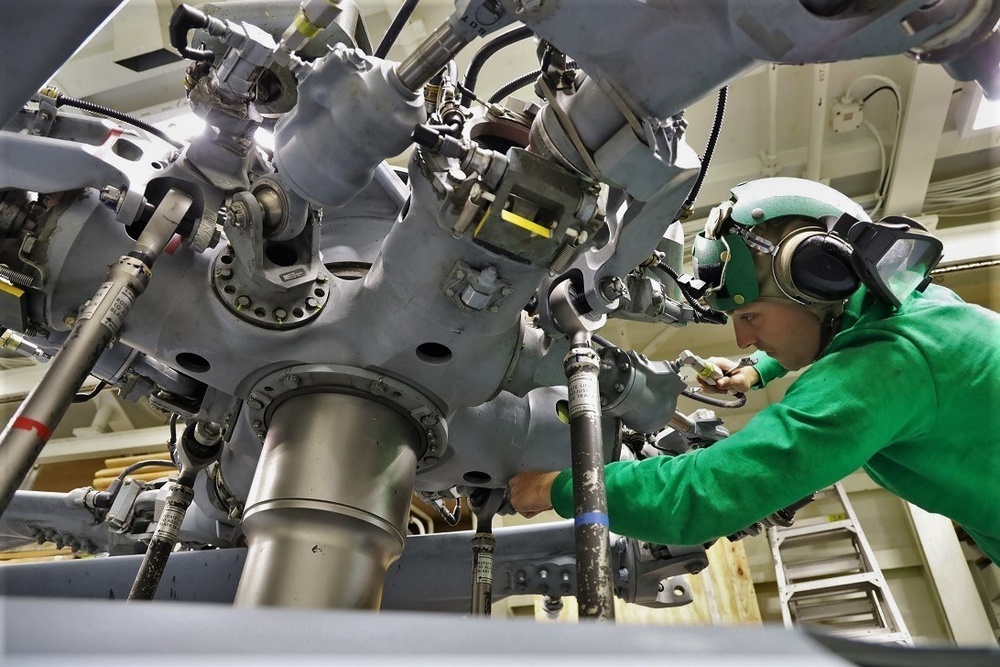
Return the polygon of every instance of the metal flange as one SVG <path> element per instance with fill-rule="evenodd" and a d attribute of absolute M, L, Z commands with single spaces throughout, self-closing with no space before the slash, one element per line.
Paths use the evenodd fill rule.
<path fill-rule="evenodd" d="M 329 300 L 332 284 L 324 269 L 314 281 L 283 290 L 268 290 L 257 283 L 249 284 L 242 280 L 231 247 L 216 255 L 213 262 L 211 279 L 215 294 L 230 311 L 241 319 L 251 324 L 268 329 L 286 330 L 303 326 L 317 317 Z"/>
<path fill-rule="evenodd" d="M 245 401 L 252 427 L 263 442 L 273 411 L 283 402 L 297 395 L 321 392 L 354 394 L 387 405 L 412 420 L 421 438 L 417 453 L 417 472 L 433 468 L 441 462 L 448 444 L 448 427 L 443 411 L 427 396 L 399 380 L 376 371 L 346 366 L 313 364 L 291 367 L 274 371 L 264 376 L 254 384 Z"/>

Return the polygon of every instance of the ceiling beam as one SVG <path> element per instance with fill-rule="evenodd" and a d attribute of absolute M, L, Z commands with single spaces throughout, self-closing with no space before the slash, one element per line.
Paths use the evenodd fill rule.
<path fill-rule="evenodd" d="M 903 110 L 902 124 L 897 145 L 893 147 L 892 169 L 882 212 L 886 215 L 915 215 L 921 212 L 937 154 L 955 84 L 953 79 L 939 66 L 914 65 L 909 95 Z"/>

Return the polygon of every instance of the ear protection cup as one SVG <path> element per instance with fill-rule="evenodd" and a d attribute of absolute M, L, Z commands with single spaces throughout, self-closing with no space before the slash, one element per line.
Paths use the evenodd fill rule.
<path fill-rule="evenodd" d="M 807 303 L 824 302 L 837 302 L 846 299 L 860 287 L 861 279 L 853 265 L 851 247 L 841 239 L 827 234 L 826 230 L 815 227 L 799 228 L 785 237 L 780 243 L 772 264 L 775 279 L 780 289 L 793 299 Z"/>

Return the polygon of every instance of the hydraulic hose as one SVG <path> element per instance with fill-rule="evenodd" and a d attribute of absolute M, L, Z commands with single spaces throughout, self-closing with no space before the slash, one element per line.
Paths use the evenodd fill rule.
<path fill-rule="evenodd" d="M 473 99 L 473 95 L 480 73 L 487 60 L 505 47 L 523 40 L 535 34 L 530 28 L 523 26 L 498 35 L 488 42 L 475 53 L 466 72 L 463 83 L 464 88 L 461 103 L 465 107 L 469 107 Z"/>
<path fill-rule="evenodd" d="M 734 392 L 735 399 L 728 400 L 714 397 L 705 394 L 692 388 L 688 388 L 681 391 L 684 396 L 696 401 L 717 407 L 732 409 L 741 407 L 746 404 L 746 398 L 745 394 L 738 392 Z"/>
<path fill-rule="evenodd" d="M 186 513 L 194 498 L 193 486 L 198 472 L 217 460 L 222 451 L 222 426 L 212 422 L 191 422 L 186 427 L 177 451 L 179 473 L 176 480 L 172 479 L 166 485 L 165 503 L 127 601 L 150 600 L 154 597 L 170 554 L 180 538 L 180 532 Z"/>
<path fill-rule="evenodd" d="M 193 500 L 194 493 L 192 488 L 172 479 L 168 484 L 165 505 L 131 590 L 128 596 L 128 601 L 143 600 L 150 600 L 154 597 L 170 554 L 179 539 L 179 531 L 188 508 Z"/>
<path fill-rule="evenodd" d="M 585 331 L 574 334 L 572 346 L 564 361 L 568 388 L 575 527 L 579 613 L 581 618 L 592 618 L 598 620 L 612 620 L 615 615 L 610 563 L 609 524 L 604 481 L 603 443 L 598 378 L 601 357 L 590 346 L 590 334 Z"/>
<path fill-rule="evenodd" d="M 104 283 L 82 311 L 64 345 L 49 363 L 45 374 L 18 409 L 0 436 L 0 515 L 4 512 L 44 447 L 101 355 L 118 334 L 133 303 L 144 291 L 150 279 L 152 264 L 165 248 L 192 203 L 192 199 L 177 189 L 171 189 L 162 200 L 131 251 L 111 265 Z"/>
<path fill-rule="evenodd" d="M 405 0 L 394 17 L 373 55 L 377 58 L 384 59 L 393 45 L 418 4 L 419 0 Z"/>

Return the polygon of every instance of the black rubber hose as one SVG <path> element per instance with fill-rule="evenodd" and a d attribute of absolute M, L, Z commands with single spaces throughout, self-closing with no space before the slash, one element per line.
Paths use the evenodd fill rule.
<path fill-rule="evenodd" d="M 678 273 L 671 267 L 665 263 L 661 263 L 656 266 L 663 270 L 678 286 L 681 293 L 695 311 L 697 315 L 701 316 L 705 322 L 720 324 L 724 324 L 728 321 L 724 313 L 706 307 L 699 303 L 695 297 L 689 292 L 686 286 L 680 282 Z"/>
<path fill-rule="evenodd" d="M 498 103 L 511 94 L 536 80 L 541 73 L 541 70 L 534 70 L 534 71 L 526 73 L 506 84 L 490 96 L 487 101 L 491 104 Z"/>
<path fill-rule="evenodd" d="M 157 137 L 179 149 L 183 149 L 184 145 L 171 138 L 159 129 L 133 116 L 95 103 L 66 96 L 60 93 L 56 98 L 56 106 L 69 106 L 96 113 L 133 125 Z"/>
<path fill-rule="evenodd" d="M 418 4 L 419 0 L 405 0 L 395 15 L 386 32 L 376 49 L 373 55 L 378 58 L 384 59 L 393 45 Z"/>
<path fill-rule="evenodd" d="M 700 172 L 681 210 L 688 210 L 692 208 L 702 186 L 712 158 L 722 126 L 728 97 L 728 85 L 719 89 L 715 118 L 702 161 Z"/>
<path fill-rule="evenodd" d="M 165 460 L 143 460 L 128 466 L 120 472 L 116 479 L 109 485 L 106 491 L 109 495 L 112 502 L 116 498 L 120 488 L 129 474 L 146 467 L 177 467 L 173 461 Z"/>
<path fill-rule="evenodd" d="M 702 393 L 693 388 L 686 388 L 681 393 L 682 395 L 693 400 L 716 407 L 732 409 L 739 408 L 746 404 L 746 397 L 744 393 L 734 392 L 735 399 L 729 400 L 717 398 Z"/>
<path fill-rule="evenodd" d="M 613 348 L 617 347 L 609 340 L 597 334 L 592 334 L 591 337 L 592 341 L 598 344 L 604 348 Z"/>
<path fill-rule="evenodd" d="M 209 50 L 200 50 L 189 47 L 187 41 L 188 30 L 208 28 L 213 21 L 206 13 L 183 3 L 174 11 L 169 22 L 169 33 L 171 44 L 180 54 L 189 59 L 197 61 L 205 61 L 214 59 L 214 53 Z"/>
<path fill-rule="evenodd" d="M 97 396 L 102 390 L 108 386 L 108 382 L 101 380 L 92 392 L 88 394 L 78 394 L 72 399 L 72 403 L 82 403 L 90 400 Z"/>
<path fill-rule="evenodd" d="M 505 47 L 530 37 L 534 34 L 530 28 L 523 26 L 498 35 L 488 42 L 476 52 L 465 74 L 463 84 L 464 88 L 461 105 L 469 108 L 474 96 L 468 93 L 474 93 L 480 72 L 488 59 Z"/>

